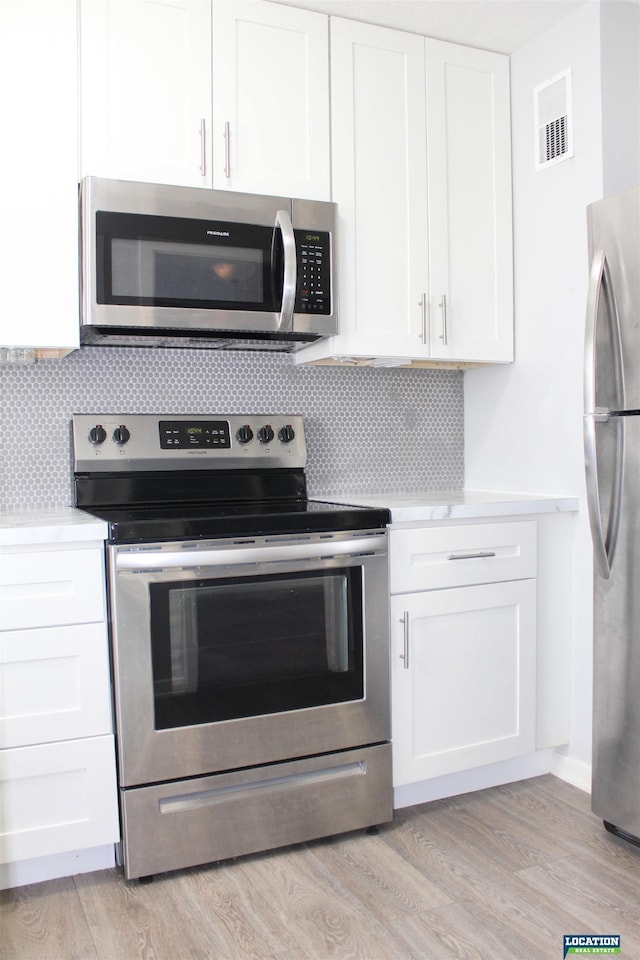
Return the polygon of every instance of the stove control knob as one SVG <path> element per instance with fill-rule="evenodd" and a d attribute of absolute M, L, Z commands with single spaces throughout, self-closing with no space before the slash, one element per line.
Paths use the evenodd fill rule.
<path fill-rule="evenodd" d="M 280 441 L 287 444 L 293 441 L 295 437 L 295 432 L 293 428 L 290 424 L 288 424 L 279 429 L 278 436 Z"/>
<path fill-rule="evenodd" d="M 101 444 L 105 441 L 107 434 L 104 428 L 101 424 L 97 424 L 89 430 L 88 437 L 91 444 L 97 446 Z"/>
<path fill-rule="evenodd" d="M 130 437 L 130 432 L 125 425 L 121 425 L 114 429 L 113 436 L 113 441 L 119 446 L 123 446 L 129 441 Z"/>
<path fill-rule="evenodd" d="M 274 432 L 270 424 L 261 427 L 258 431 L 258 438 L 260 442 L 264 444 L 269 443 L 274 439 Z"/>
<path fill-rule="evenodd" d="M 254 436 L 251 426 L 247 424 L 242 426 L 237 430 L 236 437 L 240 444 L 247 444 L 251 442 Z"/>

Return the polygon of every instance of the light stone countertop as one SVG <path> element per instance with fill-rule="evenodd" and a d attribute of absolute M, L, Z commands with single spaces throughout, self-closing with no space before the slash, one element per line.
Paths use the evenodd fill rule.
<path fill-rule="evenodd" d="M 330 502 L 387 508 L 391 511 L 393 524 L 466 519 L 475 519 L 577 511 L 579 507 L 578 498 L 545 496 L 493 491 L 460 490 L 456 491 L 395 492 L 386 494 L 325 494 L 314 498 Z M 107 537 L 107 524 L 74 507 L 54 507 L 38 510 L 0 513 L 0 546 L 37 545 L 101 540 Z"/>
<path fill-rule="evenodd" d="M 39 510 L 30 510 L 11 512 L 1 512 L 0 517 L 0 547 L 39 545 L 105 540 L 108 528 L 106 523 L 72 507 L 52 507 Z"/>
<path fill-rule="evenodd" d="M 579 508 L 579 498 L 492 491 L 459 490 L 455 491 L 432 491 L 403 493 L 399 492 L 376 494 L 346 494 L 326 495 L 321 498 L 347 504 L 387 508 L 391 511 L 392 523 L 418 522 L 505 517 L 557 512 L 576 512 Z"/>

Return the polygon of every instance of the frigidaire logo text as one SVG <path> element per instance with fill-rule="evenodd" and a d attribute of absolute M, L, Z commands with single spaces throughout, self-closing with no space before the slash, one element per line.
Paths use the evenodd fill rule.
<path fill-rule="evenodd" d="M 214 236 L 229 237 L 230 235 L 229 231 L 215 230 L 207 230 L 206 233 L 210 236 Z"/>

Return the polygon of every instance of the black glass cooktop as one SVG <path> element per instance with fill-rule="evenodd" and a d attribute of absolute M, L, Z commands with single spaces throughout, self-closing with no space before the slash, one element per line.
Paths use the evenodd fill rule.
<path fill-rule="evenodd" d="M 307 498 L 305 474 L 301 469 L 242 471 L 180 471 L 168 472 L 75 474 L 75 506 L 109 523 L 109 539 L 113 542 L 147 542 L 360 530 L 381 528 L 391 521 L 389 510 L 316 500 Z"/>
<path fill-rule="evenodd" d="M 149 542 L 215 538 L 327 532 L 381 528 L 391 521 L 389 510 L 310 500 L 277 502 L 225 503 L 190 505 L 171 504 L 167 505 L 81 507 L 109 524 L 109 541 L 114 542 Z"/>

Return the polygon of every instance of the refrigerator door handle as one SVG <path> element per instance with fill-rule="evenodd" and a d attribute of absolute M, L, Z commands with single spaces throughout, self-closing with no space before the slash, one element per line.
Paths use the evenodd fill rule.
<path fill-rule="evenodd" d="M 604 579 L 609 579 L 616 548 L 620 521 L 624 459 L 624 423 L 615 418 L 616 440 L 613 485 L 606 533 L 603 527 L 597 464 L 596 424 L 610 422 L 609 409 L 596 407 L 596 350 L 598 318 L 600 314 L 600 303 L 603 293 L 611 330 L 612 356 L 616 403 L 617 409 L 624 409 L 624 388 L 621 335 L 618 311 L 609 268 L 604 251 L 598 249 L 594 256 L 591 268 L 587 306 L 585 348 L 584 391 L 585 414 L 583 422 L 587 503 L 596 563 L 600 576 Z"/>
<path fill-rule="evenodd" d="M 597 327 L 600 314 L 600 303 L 603 296 L 610 325 L 615 398 L 614 410 L 624 410 L 626 406 L 623 367 L 622 341 L 618 309 L 610 271 L 604 250 L 597 250 L 594 255 L 591 268 L 587 300 L 584 366 L 584 414 L 608 415 L 609 410 L 596 408 L 596 363 Z"/>
<path fill-rule="evenodd" d="M 606 533 L 603 526 L 597 468 L 596 424 L 610 419 L 599 413 L 585 415 L 583 419 L 584 433 L 584 446 L 587 504 L 596 564 L 600 576 L 604 579 L 609 579 L 616 548 L 620 521 L 624 450 L 624 424 L 619 420 L 614 421 L 617 434 L 612 497 L 609 512 L 609 520 Z"/>

